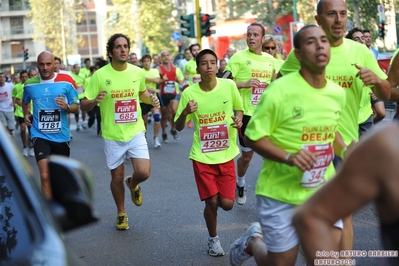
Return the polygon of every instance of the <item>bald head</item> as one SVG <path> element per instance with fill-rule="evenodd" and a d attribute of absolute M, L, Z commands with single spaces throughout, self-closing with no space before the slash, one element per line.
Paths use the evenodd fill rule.
<path fill-rule="evenodd" d="M 52 53 L 48 51 L 44 51 L 39 54 L 39 55 L 37 59 L 37 65 L 41 79 L 44 80 L 48 80 L 54 78 L 54 72 L 55 66 L 54 57 Z"/>
<path fill-rule="evenodd" d="M 325 5 L 331 3 L 329 2 L 334 2 L 338 4 L 342 4 L 341 3 L 345 5 L 346 7 L 346 3 L 342 0 L 319 0 L 317 4 L 317 8 L 316 9 L 317 15 L 321 15 L 323 12 Z"/>

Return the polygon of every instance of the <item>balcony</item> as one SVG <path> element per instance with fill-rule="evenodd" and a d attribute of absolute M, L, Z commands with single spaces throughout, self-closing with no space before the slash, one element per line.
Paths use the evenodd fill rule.
<path fill-rule="evenodd" d="M 14 5 L 8 6 L 1 6 L 0 9 L 0 17 L 5 17 L 20 16 L 24 16 L 29 13 L 29 12 L 31 9 L 30 5 L 27 3 L 25 4 Z"/>
<path fill-rule="evenodd" d="M 5 53 L 3 50 L 2 57 L 2 61 L 1 59 L 2 64 L 6 65 L 7 64 L 15 64 L 22 63 L 23 61 L 23 53 L 22 51 L 13 53 Z M 29 51 L 29 59 L 26 61 L 27 63 L 32 62 L 36 62 L 36 54 L 33 52 L 35 51 Z"/>
<path fill-rule="evenodd" d="M 32 39 L 33 31 L 34 33 L 34 28 L 32 27 L 27 28 L 21 27 L 14 27 L 16 28 L 7 29 L 0 32 L 0 38 L 2 41 L 17 40 Z"/>

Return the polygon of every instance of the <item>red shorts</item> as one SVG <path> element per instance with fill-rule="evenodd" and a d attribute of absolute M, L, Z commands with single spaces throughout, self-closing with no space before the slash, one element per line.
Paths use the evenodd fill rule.
<path fill-rule="evenodd" d="M 212 165 L 208 164 L 204 164 L 193 160 L 193 166 L 194 174 L 199 194 L 201 201 L 206 199 L 217 194 L 221 198 L 225 198 L 231 200 L 235 200 L 236 178 L 236 171 L 234 159 L 233 159 L 225 163 Z"/>

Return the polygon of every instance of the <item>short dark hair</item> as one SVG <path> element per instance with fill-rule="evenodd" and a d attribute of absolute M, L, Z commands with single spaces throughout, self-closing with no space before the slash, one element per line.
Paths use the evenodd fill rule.
<path fill-rule="evenodd" d="M 90 73 L 94 71 L 95 69 L 96 71 L 96 66 L 90 66 L 89 70 L 90 68 Z"/>
<path fill-rule="evenodd" d="M 192 53 L 193 47 L 198 46 L 201 50 L 201 47 L 199 43 L 194 43 L 196 44 L 191 44 L 189 47 L 190 52 Z"/>
<path fill-rule="evenodd" d="M 62 62 L 61 58 L 57 57 L 54 57 L 54 61 L 59 61 L 60 65 Z"/>
<path fill-rule="evenodd" d="M 198 66 L 200 62 L 201 57 L 202 57 L 207 54 L 210 54 L 214 56 L 217 61 L 218 59 L 218 58 L 215 52 L 209 49 L 205 49 L 201 51 L 198 54 L 195 59 L 196 61 L 196 65 Z"/>
<path fill-rule="evenodd" d="M 105 60 L 101 58 L 98 58 L 96 61 L 95 66 L 99 68 L 101 68 L 109 63 L 108 62 L 108 61 Z"/>
<path fill-rule="evenodd" d="M 257 26 L 261 28 L 262 32 L 262 36 L 266 35 L 265 34 L 265 30 L 264 26 L 260 23 L 256 22 L 251 23 L 247 28 L 247 32 L 249 28 L 253 26 Z"/>
<path fill-rule="evenodd" d="M 87 57 L 84 61 L 85 64 L 87 61 L 92 61 L 88 58 Z"/>
<path fill-rule="evenodd" d="M 346 36 L 346 38 L 354 40 L 353 39 L 353 35 L 355 32 L 359 32 L 364 33 L 364 31 L 357 27 L 355 27 L 350 30 L 348 32 Z"/>
<path fill-rule="evenodd" d="M 189 51 L 191 52 L 189 48 L 185 48 L 184 51 L 184 52 Z"/>
<path fill-rule="evenodd" d="M 28 73 L 28 71 L 26 70 L 22 70 L 19 72 L 19 76 L 21 76 L 26 73 L 27 75 Z"/>
<path fill-rule="evenodd" d="M 308 29 L 310 28 L 317 27 L 318 29 L 318 26 L 313 24 L 309 24 L 311 25 L 307 25 L 300 29 L 295 35 L 293 40 L 294 48 L 296 49 L 300 49 L 301 39 L 302 39 L 301 36 L 303 31 Z"/>
<path fill-rule="evenodd" d="M 150 59 L 151 62 L 152 60 L 152 58 L 150 54 L 144 54 L 141 59 L 142 60 L 140 60 L 142 64 L 143 62 L 146 58 Z"/>
<path fill-rule="evenodd" d="M 371 34 L 370 30 L 366 29 L 362 31 L 364 32 L 362 33 L 370 33 Z"/>
<path fill-rule="evenodd" d="M 131 42 L 129 38 L 125 35 L 121 33 L 117 33 L 113 35 L 109 38 L 109 39 L 107 43 L 106 49 L 107 55 L 110 61 L 112 61 L 112 59 L 109 55 L 112 51 L 114 47 L 114 44 L 115 40 L 121 37 L 125 38 L 127 41 L 128 45 L 128 49 L 130 50 Z"/>

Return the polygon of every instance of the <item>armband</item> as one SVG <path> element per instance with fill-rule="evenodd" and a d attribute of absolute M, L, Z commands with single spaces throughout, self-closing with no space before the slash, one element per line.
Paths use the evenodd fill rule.
<path fill-rule="evenodd" d="M 347 146 L 343 148 L 340 154 L 341 159 L 345 159 L 346 152 L 347 150 Z"/>

